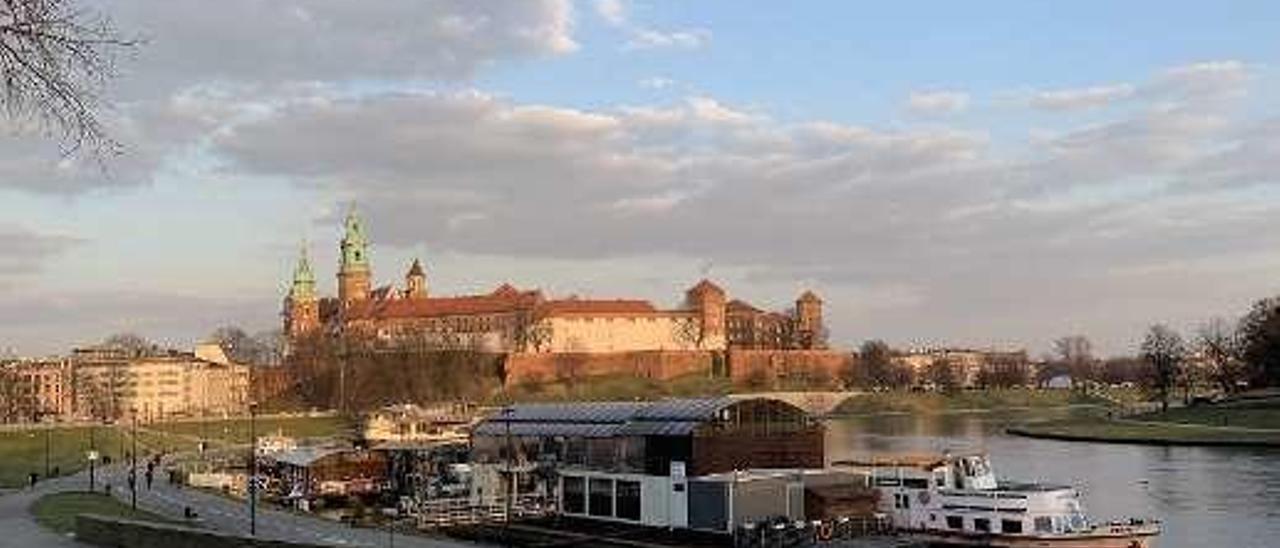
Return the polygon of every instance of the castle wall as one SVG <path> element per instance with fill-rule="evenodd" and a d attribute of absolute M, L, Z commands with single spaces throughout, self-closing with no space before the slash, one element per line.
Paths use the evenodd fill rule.
<path fill-rule="evenodd" d="M 569 353 L 598 353 L 654 351 L 689 350 L 698 349 L 698 317 L 691 313 L 671 312 L 667 313 L 632 315 L 567 315 L 548 318 L 542 321 L 549 327 L 550 340 L 544 349 L 550 352 Z M 723 336 L 716 339 L 704 341 L 701 350 L 716 350 L 724 348 Z"/>
<path fill-rule="evenodd" d="M 510 353 L 505 358 L 506 383 L 510 385 L 525 382 L 543 382 L 574 378 L 580 379 L 600 375 L 627 375 L 660 380 L 667 380 L 689 374 L 711 372 L 716 353 L 705 351 L 637 351 L 633 352 L 593 353 Z"/>
<path fill-rule="evenodd" d="M 744 382 L 753 377 L 762 377 L 770 382 L 787 377 L 806 376 L 810 378 L 829 378 L 835 384 L 847 368 L 852 366 L 852 355 L 848 353 L 828 350 L 768 350 L 730 349 L 727 353 L 727 364 L 731 379 L 736 383 Z"/>

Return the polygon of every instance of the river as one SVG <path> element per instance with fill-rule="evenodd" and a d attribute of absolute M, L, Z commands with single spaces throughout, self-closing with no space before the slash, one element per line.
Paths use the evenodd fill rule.
<path fill-rule="evenodd" d="M 1167 447 L 1051 441 L 1005 435 L 1004 429 L 1009 423 L 1026 419 L 1027 414 L 960 414 L 936 415 L 883 415 L 832 419 L 828 421 L 827 450 L 830 460 L 871 454 L 981 450 L 989 453 L 998 477 L 1074 485 L 1082 492 L 1088 512 L 1099 521 L 1123 517 L 1154 517 L 1164 522 L 1164 532 L 1157 545 L 1161 548 L 1251 548 L 1280 547 L 1280 449 Z"/>

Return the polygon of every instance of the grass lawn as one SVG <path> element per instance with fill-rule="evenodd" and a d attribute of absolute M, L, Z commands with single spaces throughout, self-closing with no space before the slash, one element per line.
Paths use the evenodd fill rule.
<path fill-rule="evenodd" d="M 1031 436 L 1092 441 L 1105 441 L 1162 444 L 1196 444 L 1259 445 L 1280 446 L 1280 402 L 1243 402 L 1172 409 L 1165 413 L 1150 413 L 1112 420 L 1097 414 L 1084 417 L 1026 424 L 1010 429 L 1011 433 Z"/>
<path fill-rule="evenodd" d="M 50 472 L 55 468 L 63 475 L 76 472 L 87 467 L 92 431 L 93 445 L 101 455 L 118 462 L 131 450 L 130 423 L 109 426 L 85 427 L 60 427 L 48 429 Z M 247 419 L 210 420 L 202 425 L 198 422 L 177 422 L 140 425 L 137 439 L 140 456 L 158 452 L 195 451 L 202 431 L 212 440 L 228 443 L 248 444 L 249 424 Z M 0 431 L 0 487 L 18 487 L 26 484 L 28 473 L 35 472 L 44 477 L 46 428 Z M 258 431 L 261 436 L 281 431 L 286 435 L 298 437 L 312 437 L 327 436 L 345 432 L 349 427 L 345 418 L 326 417 L 266 417 L 258 420 Z"/>
<path fill-rule="evenodd" d="M 92 445 L 102 455 L 117 461 L 123 457 L 120 443 L 124 442 L 124 451 L 129 450 L 127 432 L 113 426 L 100 426 L 95 428 L 83 427 L 39 428 L 28 430 L 12 430 L 0 432 L 0 486 L 13 487 L 26 485 L 28 473 L 35 472 L 44 477 L 46 441 L 46 433 L 48 440 L 50 472 L 56 467 L 61 474 L 73 473 L 88 466 L 87 453 Z M 165 440 L 156 439 L 152 436 L 139 435 L 139 447 L 164 447 Z"/>
<path fill-rule="evenodd" d="M 1242 401 L 1243 402 L 1169 409 L 1165 414 L 1157 412 L 1134 417 L 1135 419 L 1147 421 L 1163 421 L 1172 423 L 1280 430 L 1280 401 L 1264 401 L 1260 402 Z"/>
<path fill-rule="evenodd" d="M 76 492 L 65 492 L 44 496 L 32 504 L 30 511 L 40 525 L 59 533 L 65 534 L 75 530 L 76 515 L 89 513 L 128 519 L 173 523 L 173 521 L 151 513 L 140 510 L 134 510 L 129 506 L 108 495 L 98 493 Z"/>
<path fill-rule="evenodd" d="M 855 415 L 893 412 L 927 414 L 961 410 L 997 410 L 1013 408 L 1049 408 L 1083 404 L 1106 405 L 1109 401 L 1070 390 L 991 389 L 987 390 L 967 390 L 949 394 L 933 392 L 895 392 L 871 393 L 852 398 L 839 406 L 833 414 Z M 1127 398 L 1127 394 L 1114 394 L 1113 397 Z"/>
<path fill-rule="evenodd" d="M 1254 445 L 1271 445 L 1280 446 L 1280 432 L 1240 431 L 1213 427 L 1164 425 L 1142 422 L 1120 421 L 1110 421 L 1100 418 L 1087 419 L 1074 419 L 1028 424 L 1009 429 L 1011 433 L 1030 436 L 1073 440 L 1155 444 Z"/>
<path fill-rule="evenodd" d="M 226 420 L 190 421 L 149 424 L 148 429 L 159 432 L 170 433 L 189 440 L 203 438 L 218 442 L 237 444 L 247 444 L 250 436 L 250 423 L 248 419 L 239 418 Z M 258 417 L 256 425 L 258 436 L 278 433 L 291 437 L 304 438 L 325 437 L 348 433 L 353 426 L 347 419 L 337 416 L 320 416 L 316 417 Z"/>

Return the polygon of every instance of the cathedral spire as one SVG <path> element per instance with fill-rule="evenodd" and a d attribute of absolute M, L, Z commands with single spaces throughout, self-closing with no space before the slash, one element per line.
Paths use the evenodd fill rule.
<path fill-rule="evenodd" d="M 291 287 L 289 295 L 291 299 L 298 300 L 310 300 L 315 298 L 315 286 L 316 280 L 309 261 L 307 245 L 305 241 L 301 246 L 298 260 L 294 270 Z"/>
<path fill-rule="evenodd" d="M 338 284 L 339 300 L 346 306 L 354 302 L 362 301 L 368 298 L 371 286 L 371 272 L 368 254 L 368 239 L 353 202 L 344 221 L 344 234 L 340 242 L 340 262 L 338 274 Z"/>
<path fill-rule="evenodd" d="M 368 270 L 368 261 L 367 252 L 368 242 L 362 222 L 353 203 L 350 207 L 344 222 L 344 235 L 341 241 L 340 248 L 341 253 L 340 268 L 345 271 Z"/>

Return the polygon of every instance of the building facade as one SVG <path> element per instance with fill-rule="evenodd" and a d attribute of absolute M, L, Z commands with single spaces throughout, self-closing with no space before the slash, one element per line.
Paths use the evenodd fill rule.
<path fill-rule="evenodd" d="M 200 357 L 196 353 L 171 351 L 141 356 L 130 356 L 123 352 L 104 349 L 76 349 L 71 357 L 72 401 L 71 413 L 81 418 L 120 419 L 135 417 L 144 421 L 161 420 L 169 418 L 242 414 L 246 408 L 249 390 L 249 371 L 247 366 Z M 202 349 L 199 354 L 210 357 L 211 351 Z"/>
<path fill-rule="evenodd" d="M 3 373 L 0 382 L 7 384 L 0 388 L 0 399 L 5 407 L 1 413 L 6 421 L 21 422 L 45 420 L 70 414 L 73 401 L 70 382 L 71 368 L 68 359 L 50 358 L 16 360 L 3 364 Z"/>
<path fill-rule="evenodd" d="M 353 209 L 344 220 L 344 234 L 340 241 L 336 297 L 320 297 L 316 290 L 316 278 L 305 249 L 298 261 L 282 310 L 284 331 L 295 341 L 310 335 L 362 334 L 386 341 L 414 341 L 430 347 L 466 347 L 501 353 L 605 353 L 684 350 L 721 351 L 736 347 L 759 349 L 818 349 L 826 347 L 821 300 L 810 290 L 803 293 L 789 312 L 765 312 L 739 300 L 730 301 L 724 289 L 706 279 L 691 287 L 677 306 L 664 309 L 642 299 L 547 298 L 540 290 L 519 289 L 506 283 L 485 294 L 441 297 L 431 292 L 424 263 L 415 259 L 404 275 L 404 285 L 373 287 L 373 272 L 367 232 Z"/>

